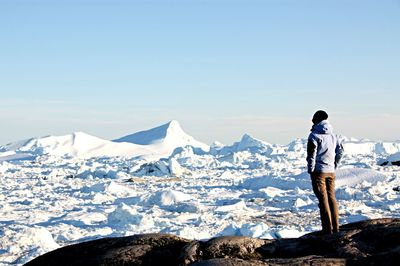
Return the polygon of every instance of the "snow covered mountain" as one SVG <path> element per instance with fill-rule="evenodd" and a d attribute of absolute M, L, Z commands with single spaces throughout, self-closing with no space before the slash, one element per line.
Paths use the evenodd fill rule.
<path fill-rule="evenodd" d="M 225 146 L 221 144 L 215 145 L 211 148 L 207 145 L 195 139 L 183 131 L 178 121 L 173 120 L 165 124 L 148 130 L 142 131 L 122 137 L 112 141 L 106 140 L 81 132 L 77 132 L 62 136 L 49 136 L 38 138 L 32 138 L 8 144 L 4 146 L 0 146 L 0 161 L 20 159 L 30 159 L 41 155 L 60 156 L 65 156 L 85 158 L 96 157 L 113 157 L 117 156 L 134 157 L 139 156 L 151 160 L 156 160 L 169 157 L 177 148 L 189 146 L 196 148 L 201 154 L 206 153 L 216 156 L 224 156 L 242 152 L 247 152 L 250 154 L 260 154 L 264 156 L 269 156 L 286 153 L 295 157 L 300 156 L 304 157 L 306 150 L 306 139 L 298 139 L 285 146 L 283 145 L 271 144 L 246 134 L 238 142 Z M 352 138 L 344 138 L 345 155 L 353 157 L 374 155 L 377 160 L 386 159 L 390 154 L 400 153 L 400 141 L 390 142 L 378 142 L 367 140 L 359 140 Z"/>
<path fill-rule="evenodd" d="M 49 136 L 38 138 L 33 138 L 9 144 L 3 147 L 0 156 L 0 160 L 11 159 L 19 159 L 30 158 L 42 155 L 62 156 L 83 157 L 116 156 L 122 156 L 145 155 L 150 154 L 155 152 L 146 147 L 138 145 L 125 143 L 126 144 L 117 143 L 86 134 L 82 132 L 76 132 L 74 133 L 62 136 Z"/>
<path fill-rule="evenodd" d="M 149 146 L 153 149 L 162 153 L 167 153 L 171 154 L 173 150 L 179 147 L 190 146 L 200 148 L 205 151 L 207 151 L 211 148 L 207 145 L 194 139 L 194 138 L 183 131 L 178 121 L 173 120 L 165 124 L 155 128 L 139 132 L 114 140 L 114 142 L 127 143 L 133 143 L 139 145 L 144 145 Z"/>
<path fill-rule="evenodd" d="M 0 147 L 0 161 L 16 159 L 30 159 L 40 155 L 63 156 L 81 157 L 88 158 L 92 157 L 135 156 L 142 156 L 150 158 L 168 157 L 177 147 L 192 146 L 208 151 L 209 147 L 205 144 L 198 141 L 184 132 L 177 121 L 172 121 L 164 125 L 146 131 L 142 131 L 113 141 L 106 140 L 81 132 L 77 132 L 62 136 L 49 136 L 38 138 L 32 138 L 8 144 L 4 146 Z"/>

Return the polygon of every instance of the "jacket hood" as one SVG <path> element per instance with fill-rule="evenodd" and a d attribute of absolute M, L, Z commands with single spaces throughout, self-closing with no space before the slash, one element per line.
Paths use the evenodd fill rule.
<path fill-rule="evenodd" d="M 322 134 L 331 134 L 333 133 L 333 129 L 329 122 L 326 120 L 324 120 L 319 123 L 312 126 L 311 130 L 313 133 Z"/>

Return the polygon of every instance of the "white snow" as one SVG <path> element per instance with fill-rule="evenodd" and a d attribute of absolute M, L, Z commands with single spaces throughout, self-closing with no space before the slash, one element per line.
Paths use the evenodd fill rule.
<path fill-rule="evenodd" d="M 160 154 L 170 154 L 178 147 L 191 146 L 203 149 L 205 151 L 209 151 L 209 146 L 203 143 L 196 140 L 192 137 L 184 132 L 181 127 L 178 121 L 173 120 L 168 123 L 158 127 L 144 131 L 136 133 L 114 140 L 115 142 L 130 143 L 145 146 L 149 146 L 153 150 Z"/>
<path fill-rule="evenodd" d="M 374 154 L 378 155 L 385 154 L 392 154 L 398 152 L 400 152 L 400 142 L 375 142 L 368 140 L 352 140 L 354 141 L 349 141 L 344 143 L 344 147 L 347 155 L 355 155 L 359 154 L 364 155 L 369 155 Z"/>
<path fill-rule="evenodd" d="M 246 133 L 239 141 L 227 146 L 217 142 L 210 148 L 185 133 L 176 120 L 159 127 L 127 136 L 114 141 L 105 140 L 80 132 L 58 137 L 33 138 L 5 145 L 0 147 L 0 258 L 0 265 L 22 265 L 37 256 L 59 247 L 94 239 L 155 232 L 170 233 L 193 239 L 205 239 L 225 235 L 241 235 L 268 239 L 285 237 L 297 237 L 311 231 L 320 230 L 319 211 L 306 168 L 306 139 L 297 139 L 287 145 L 277 145 L 256 139 Z M 345 155 L 337 173 L 336 188 L 341 224 L 365 219 L 384 217 L 399 217 L 400 194 L 392 188 L 400 186 L 400 167 L 393 165 L 379 166 L 379 161 L 398 158 L 400 151 L 400 142 L 385 142 L 344 138 Z"/>
<path fill-rule="evenodd" d="M 42 155 L 59 156 L 69 156 L 86 158 L 97 157 L 107 157 L 126 156 L 131 157 L 138 156 L 147 157 L 153 159 L 168 156 L 178 147 L 191 146 L 207 151 L 209 150 L 209 146 L 196 140 L 184 132 L 177 121 L 172 121 L 164 125 L 150 130 L 137 133 L 112 141 L 104 140 L 87 134 L 82 132 L 77 132 L 63 136 L 49 136 L 38 138 L 33 138 L 26 140 L 8 144 L 4 146 L 0 147 L 0 160 L 21 159 L 21 158 L 30 159 L 36 156 Z"/>
<path fill-rule="evenodd" d="M 132 144 L 123 144 L 105 140 L 80 132 L 76 132 L 71 134 L 63 136 L 50 136 L 38 138 L 33 138 L 25 141 L 9 144 L 4 147 L 6 151 L 13 154 L 8 155 L 3 152 L 0 156 L 0 160 L 9 160 L 4 156 L 13 156 L 13 159 L 19 159 L 23 158 L 30 159 L 36 156 L 44 155 L 59 156 L 68 156 L 89 158 L 91 157 L 110 156 L 131 156 L 148 155 L 155 152 L 148 147 Z"/>
<path fill-rule="evenodd" d="M 139 225 L 142 224 L 143 219 L 143 215 L 142 215 L 134 208 L 132 208 L 127 205 L 123 203 L 121 203 L 115 210 L 108 215 L 108 222 L 112 227 L 120 226 L 124 227 L 125 226 Z"/>
<path fill-rule="evenodd" d="M 383 181 L 386 179 L 385 175 L 378 172 L 374 170 L 368 169 L 339 169 L 336 173 L 336 184 L 335 182 L 336 187 L 349 186 L 353 186 L 360 183 L 364 182 L 368 182 L 375 183 L 378 181 Z"/>
<path fill-rule="evenodd" d="M 183 193 L 179 191 L 169 190 L 162 190 L 164 191 L 159 191 L 150 197 L 149 202 L 149 203 L 163 206 L 168 205 L 172 205 L 181 202 L 187 201 L 193 198 L 190 195 Z"/>

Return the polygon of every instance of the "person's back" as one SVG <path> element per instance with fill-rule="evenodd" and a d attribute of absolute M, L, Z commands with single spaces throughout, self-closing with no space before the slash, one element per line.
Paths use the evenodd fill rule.
<path fill-rule="evenodd" d="M 336 165 L 337 159 L 337 155 L 341 156 L 340 152 L 338 148 L 339 143 L 337 138 L 333 131 L 332 127 L 327 120 L 324 120 L 319 123 L 314 125 L 308 138 L 312 143 L 308 145 L 309 151 L 309 155 L 308 159 L 309 165 L 309 173 L 314 172 L 331 173 L 335 172 Z"/>
<path fill-rule="evenodd" d="M 319 201 L 319 205 L 323 232 L 328 234 L 339 230 L 338 211 L 334 190 L 335 170 L 343 154 L 343 149 L 336 136 L 333 132 L 332 127 L 327 120 L 328 116 L 326 112 L 320 110 L 315 113 L 312 120 L 313 124 L 308 140 L 307 147 L 307 161 L 308 173 L 311 175 L 313 190 Z"/>

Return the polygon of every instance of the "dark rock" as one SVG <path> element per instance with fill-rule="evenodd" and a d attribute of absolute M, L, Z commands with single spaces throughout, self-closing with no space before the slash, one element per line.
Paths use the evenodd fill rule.
<path fill-rule="evenodd" d="M 400 166 L 400 161 L 392 161 L 391 164 L 393 165 Z"/>
<path fill-rule="evenodd" d="M 55 265 L 59 266 L 88 265 L 167 265 L 177 265 L 177 260 L 183 247 L 189 243 L 188 240 L 171 235 L 165 234 L 149 234 L 147 235 L 138 235 L 126 237 L 112 238 L 108 238 L 91 241 L 64 247 L 48 253 L 33 260 L 24 265 L 33 266 Z"/>
<path fill-rule="evenodd" d="M 379 164 L 381 166 L 393 165 L 396 166 L 400 166 L 400 161 L 384 161 Z"/>
<path fill-rule="evenodd" d="M 397 265 L 400 260 L 400 219 L 391 219 L 387 218 L 357 222 L 341 226 L 339 234 L 323 235 L 319 232 L 311 233 L 296 239 L 286 239 L 266 240 L 235 236 L 214 238 L 207 241 L 191 241 L 171 235 L 161 234 L 138 235 L 129 237 L 113 238 L 107 238 L 69 246 L 50 252 L 39 257 L 26 264 L 27 266 L 42 265 L 165 265 L 227 266 L 231 265 L 244 266 L 286 265 Z"/>
<path fill-rule="evenodd" d="M 180 263 L 180 264 L 187 265 L 193 262 L 195 262 L 201 260 L 203 256 L 203 251 L 202 253 L 201 247 L 202 243 L 198 241 L 193 241 L 190 243 L 183 249 L 179 259 Z"/>
<path fill-rule="evenodd" d="M 291 258 L 287 258 L 269 259 L 265 260 L 266 264 L 272 266 L 284 265 L 299 266 L 305 266 L 309 265 L 318 266 L 342 266 L 346 265 L 346 259 L 338 258 L 327 258 L 319 256 L 305 256 L 307 257 Z"/>
<path fill-rule="evenodd" d="M 389 161 L 384 161 L 379 164 L 381 166 L 387 166 L 389 163 Z"/>
<path fill-rule="evenodd" d="M 216 259 L 211 259 L 197 262 L 195 263 L 189 265 L 191 266 L 269 266 L 270 264 L 257 260 L 246 260 L 234 258 L 214 258 Z"/>
<path fill-rule="evenodd" d="M 264 257 L 275 258 L 286 258 L 301 257 L 315 255 L 331 258 L 343 258 L 350 264 L 366 263 L 373 262 L 377 263 L 381 262 L 387 265 L 395 265 L 396 258 L 400 259 L 400 219 L 377 219 L 375 220 L 369 220 L 345 225 L 340 228 L 340 232 L 332 235 L 322 235 L 318 232 L 309 234 L 297 239 L 280 239 L 262 247 Z M 388 260 L 381 260 L 386 257 Z"/>
<path fill-rule="evenodd" d="M 214 238 L 206 242 L 201 242 L 195 241 L 189 244 L 183 251 L 181 255 L 181 263 L 185 265 L 196 261 L 203 260 L 208 260 L 216 258 L 235 258 L 247 260 L 260 260 L 263 258 L 261 253 L 257 252 L 259 248 L 268 243 L 272 242 L 272 240 L 264 240 L 241 236 L 227 236 L 223 237 Z"/>
<path fill-rule="evenodd" d="M 261 259 L 262 255 L 257 251 L 260 247 L 268 243 L 273 242 L 268 240 L 264 240 L 241 236 L 226 236 L 212 239 L 206 242 L 203 246 L 203 257 L 208 259 L 211 258 L 217 258 L 230 257 L 250 260 L 251 259 Z"/>

